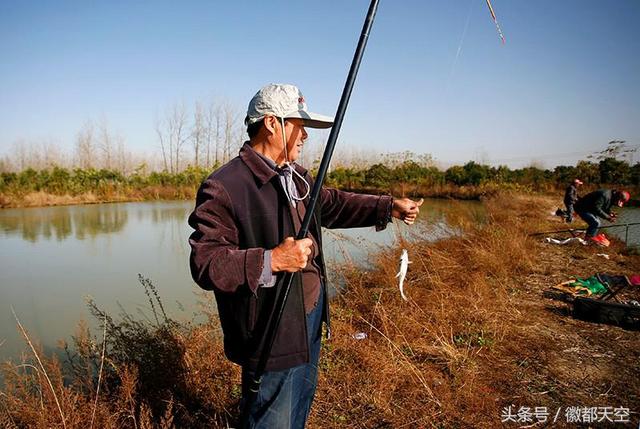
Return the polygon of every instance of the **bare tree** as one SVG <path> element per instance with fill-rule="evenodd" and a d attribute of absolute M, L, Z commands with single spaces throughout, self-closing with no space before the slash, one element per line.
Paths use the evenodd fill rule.
<path fill-rule="evenodd" d="M 156 114 L 155 123 L 155 130 L 158 137 L 159 142 L 162 156 L 164 171 L 169 172 L 168 155 L 170 156 L 171 152 L 170 148 L 168 148 L 168 144 L 163 127 L 164 121 L 158 118 Z"/>
<path fill-rule="evenodd" d="M 51 140 L 47 140 L 42 142 L 40 152 L 42 155 L 41 161 L 37 168 L 42 169 L 46 169 L 51 168 L 55 166 L 67 166 L 68 164 L 65 154 L 61 150 L 57 144 Z"/>
<path fill-rule="evenodd" d="M 208 106 L 206 114 L 205 132 L 206 146 L 206 167 L 211 167 L 213 161 L 217 166 L 218 160 L 218 150 L 220 133 L 221 115 L 221 111 L 220 107 L 213 99 Z"/>
<path fill-rule="evenodd" d="M 628 145 L 626 140 L 612 140 L 607 143 L 606 149 L 599 151 L 587 156 L 588 159 L 594 159 L 601 161 L 608 158 L 612 158 L 618 160 L 623 160 L 632 165 L 634 156 L 638 149 L 639 145 Z"/>
<path fill-rule="evenodd" d="M 240 118 L 239 115 L 235 127 L 236 129 L 235 133 L 236 139 L 235 138 L 236 143 L 234 148 L 234 152 L 238 152 L 244 143 L 244 142 L 248 140 L 248 135 L 246 131 L 246 127 L 243 120 L 239 120 Z"/>
<path fill-rule="evenodd" d="M 219 157 L 221 140 L 222 136 L 222 130 L 223 114 L 222 107 L 218 104 L 215 108 L 214 112 L 215 120 L 215 163 L 219 164 L 220 159 Z"/>
<path fill-rule="evenodd" d="M 97 146 L 102 155 L 101 166 L 107 169 L 112 169 L 113 156 L 114 146 L 114 137 L 111 133 L 109 129 L 107 121 L 105 117 L 103 117 L 100 122 L 98 132 L 99 135 L 98 138 Z"/>
<path fill-rule="evenodd" d="M 0 160 L 0 173 L 6 173 L 8 172 L 15 171 L 13 164 L 10 159 L 7 155 L 4 155 Z"/>
<path fill-rule="evenodd" d="M 115 159 L 114 161 L 116 170 L 123 174 L 127 174 L 131 168 L 132 155 L 126 149 L 124 137 L 120 135 L 116 135 L 114 139 L 115 152 L 114 155 Z"/>
<path fill-rule="evenodd" d="M 173 145 L 175 148 L 175 168 L 174 172 L 176 173 L 180 171 L 180 159 L 183 146 L 187 139 L 186 130 L 185 130 L 187 123 L 187 112 L 183 103 L 178 104 L 174 103 L 169 121 L 171 131 L 170 135 L 173 141 Z"/>
<path fill-rule="evenodd" d="M 231 156 L 232 144 L 234 140 L 235 132 L 235 125 L 238 118 L 238 112 L 229 102 L 225 102 L 222 108 L 224 117 L 224 134 L 223 157 L 223 162 L 227 163 Z"/>
<path fill-rule="evenodd" d="M 50 140 L 46 140 L 38 142 L 28 142 L 21 138 L 13 144 L 13 152 L 16 159 L 14 163 L 20 171 L 29 168 L 40 170 L 49 168 L 53 166 L 66 166 L 69 164 L 67 158 L 54 142 Z"/>
<path fill-rule="evenodd" d="M 177 173 L 180 169 L 180 163 L 184 145 L 189 137 L 187 130 L 187 112 L 183 103 L 174 103 L 166 112 L 163 120 L 156 121 L 156 130 L 160 143 L 165 163 L 165 167 L 166 171 L 168 162 L 168 171 L 172 173 Z"/>
<path fill-rule="evenodd" d="M 92 124 L 90 128 L 85 128 L 85 132 L 80 135 L 86 139 L 88 136 L 92 145 L 88 145 L 86 141 L 82 143 L 89 149 L 94 153 L 99 152 L 101 156 L 99 162 L 93 157 L 93 163 L 102 168 L 119 171 L 124 174 L 129 170 L 131 161 L 130 156 L 125 147 L 125 138 L 120 134 L 111 130 L 105 117 L 103 117 L 100 122 L 97 132 L 97 139 L 95 136 L 95 130 Z"/>
<path fill-rule="evenodd" d="M 76 138 L 75 157 L 78 166 L 84 169 L 96 167 L 95 152 L 96 152 L 95 129 L 94 124 L 88 119 L 78 133 Z"/>
<path fill-rule="evenodd" d="M 195 167 L 200 167 L 200 162 L 199 155 L 208 141 L 207 137 L 208 131 L 206 127 L 205 113 L 202 104 L 196 101 L 191 132 L 191 140 L 194 153 L 194 163 Z"/>
<path fill-rule="evenodd" d="M 26 143 L 24 139 L 20 139 L 14 143 L 13 152 L 15 154 L 16 162 L 17 167 L 19 171 L 25 170 L 28 166 L 29 161 L 27 153 L 28 151 Z"/>

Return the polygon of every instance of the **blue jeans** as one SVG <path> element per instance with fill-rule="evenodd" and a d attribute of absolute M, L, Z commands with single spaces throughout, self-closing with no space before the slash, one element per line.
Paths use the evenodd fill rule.
<path fill-rule="evenodd" d="M 249 427 L 259 429 L 303 429 L 306 423 L 314 396 L 317 384 L 318 364 L 320 352 L 322 331 L 321 322 L 324 305 L 324 292 L 322 286 L 316 307 L 306 316 L 307 326 L 307 336 L 311 362 L 281 371 L 267 371 L 263 375 L 259 393 L 252 407 Z M 242 375 L 243 392 L 247 390 L 254 373 L 243 368 Z"/>
<path fill-rule="evenodd" d="M 566 210 L 566 219 L 567 223 L 572 223 L 573 219 L 574 212 L 574 208 L 572 203 L 569 203 L 565 202 Z"/>
<path fill-rule="evenodd" d="M 600 221 L 597 216 L 591 213 L 587 212 L 578 212 L 578 214 L 586 223 L 587 221 L 588 227 L 586 233 L 586 237 L 595 237 L 597 233 L 600 226 Z"/>

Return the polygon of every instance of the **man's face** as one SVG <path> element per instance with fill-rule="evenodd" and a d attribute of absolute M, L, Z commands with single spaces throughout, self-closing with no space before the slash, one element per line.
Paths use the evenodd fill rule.
<path fill-rule="evenodd" d="M 287 155 L 288 161 L 292 162 L 297 160 L 304 143 L 308 136 L 308 135 L 304 127 L 303 119 L 285 119 L 285 130 L 287 142 Z M 280 141 L 282 141 L 282 137 L 280 134 Z"/>

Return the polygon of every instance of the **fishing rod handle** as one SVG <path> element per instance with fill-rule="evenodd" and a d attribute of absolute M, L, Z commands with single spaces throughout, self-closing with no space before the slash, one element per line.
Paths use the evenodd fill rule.
<path fill-rule="evenodd" d="M 249 390 L 247 393 L 240 420 L 238 427 L 244 429 L 249 427 L 249 419 L 252 405 L 257 397 L 268 360 L 270 356 L 271 352 L 285 307 L 291 288 L 294 273 L 286 272 L 281 290 L 276 299 L 275 306 L 275 314 L 270 320 L 265 331 L 265 336 L 262 343 L 262 351 L 260 355 L 256 369 L 250 383 Z"/>

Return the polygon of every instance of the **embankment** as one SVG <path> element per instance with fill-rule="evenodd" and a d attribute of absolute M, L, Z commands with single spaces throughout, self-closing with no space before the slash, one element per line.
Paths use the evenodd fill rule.
<path fill-rule="evenodd" d="M 405 287 L 409 302 L 401 300 L 395 275 L 400 248 L 374 256 L 376 269 L 366 272 L 347 266 L 339 268 L 347 287 L 332 302 L 332 340 L 323 343 L 318 390 L 309 423 L 310 428 L 398 428 L 402 427 L 493 428 L 502 426 L 507 406 L 515 413 L 523 409 L 546 411 L 550 422 L 558 409 L 561 423 L 569 407 L 624 407 L 633 412 L 640 411 L 640 337 L 637 332 L 574 320 L 563 303 L 542 298 L 542 291 L 572 276 L 588 276 L 597 271 L 625 274 L 640 273 L 640 257 L 627 253 L 619 242 L 606 250 L 609 260 L 598 256 L 602 248 L 550 246 L 526 235 L 532 231 L 561 229 L 558 219 L 547 215 L 556 202 L 548 198 L 517 195 L 499 195 L 486 200 L 486 222 L 479 224 L 462 215 L 447 220 L 465 233 L 436 243 L 402 243 L 412 259 Z M 142 321 L 132 316 L 116 321 L 93 307 L 97 320 L 106 320 L 105 349 L 101 338 L 91 338 L 83 327 L 76 333 L 72 370 L 64 379 L 58 361 L 44 359 L 41 366 L 31 351 L 24 364 L 4 364 L 6 385 L 0 396 L 0 423 L 12 427 L 68 427 L 85 427 L 91 419 L 94 427 L 113 428 L 152 427 L 224 427 L 234 416 L 239 398 L 239 369 L 224 360 L 216 317 L 203 306 L 204 323 L 178 323 L 165 317 L 153 288 L 145 285 L 157 317 Z M 505 424 L 512 428 L 537 422 L 532 421 Z M 355 339 L 355 333 L 366 333 L 366 339 Z M 629 416 L 637 427 L 637 413 Z"/>

